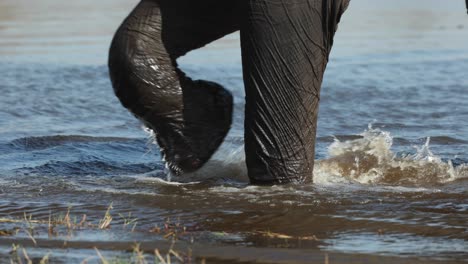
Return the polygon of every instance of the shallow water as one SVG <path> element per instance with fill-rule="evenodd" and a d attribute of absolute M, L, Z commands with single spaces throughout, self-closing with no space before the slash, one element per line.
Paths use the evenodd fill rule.
<path fill-rule="evenodd" d="M 105 64 L 107 50 L 113 31 L 136 1 L 81 1 L 65 5 L 59 1 L 49 0 L 40 2 L 4 0 L 0 4 L 0 107 L 0 218 L 22 219 L 25 213 L 41 221 L 70 210 L 76 218 L 86 214 L 89 220 L 98 222 L 112 202 L 113 228 L 104 231 L 84 229 L 52 237 L 39 226 L 34 235 L 40 246 L 30 251 L 32 255 L 41 256 L 51 249 L 57 262 L 78 263 L 93 253 L 92 245 L 99 245 L 110 257 L 137 241 L 147 248 L 162 246 L 166 240 L 162 235 L 149 232 L 156 226 L 178 223 L 185 228 L 178 241 L 198 248 L 199 256 L 207 256 L 217 262 L 221 257 L 248 262 L 260 257 L 267 262 L 323 262 L 322 258 L 326 252 L 338 263 L 359 259 L 362 255 L 374 257 L 370 262 L 402 262 L 406 259 L 379 258 L 383 256 L 405 257 L 413 261 L 465 262 L 468 256 L 468 124 L 465 120 L 468 115 L 468 22 L 463 1 L 416 0 L 412 1 L 353 0 L 341 24 L 324 83 L 319 119 L 314 185 L 261 187 L 248 186 L 243 151 L 243 91 L 238 34 L 233 34 L 179 61 L 190 75 L 222 83 L 234 93 L 236 103 L 234 125 L 226 141 L 210 163 L 197 173 L 176 178 L 167 175 L 157 149 L 144 129 L 119 103 L 113 94 Z M 31 243 L 26 229 L 18 223 L 0 222 L 0 230 L 21 229 L 14 237 L 0 237 L 0 255 L 6 259 L 12 243 Z M 138 218 L 134 231 L 120 227 L 128 219 Z M 58 241 L 68 240 L 73 250 L 61 250 Z"/>

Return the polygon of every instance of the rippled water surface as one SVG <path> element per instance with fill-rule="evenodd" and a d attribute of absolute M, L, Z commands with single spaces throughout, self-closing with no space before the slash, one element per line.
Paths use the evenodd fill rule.
<path fill-rule="evenodd" d="M 413 0 L 353 0 L 340 26 L 322 91 L 318 130 L 316 166 L 313 185 L 260 187 L 248 186 L 243 151 L 243 107 L 244 97 L 238 35 L 233 34 L 180 60 L 181 65 L 191 76 L 220 82 L 232 91 L 236 101 L 234 125 L 226 141 L 210 163 L 197 173 L 169 178 L 160 159 L 158 150 L 140 124 L 120 104 L 113 94 L 106 67 L 107 48 L 114 30 L 136 1 L 127 0 L 110 1 L 2 0 L 0 4 L 0 198 L 0 232 L 0 258 L 9 263 L 12 243 L 27 245 L 30 256 L 37 258 L 51 252 L 52 262 L 77 263 L 96 254 L 92 247 L 99 247 L 105 256 L 123 255 L 137 240 L 150 254 L 154 248 L 166 249 L 172 236 L 177 238 L 176 246 L 181 252 L 191 248 L 198 260 L 205 256 L 211 263 L 261 260 L 265 262 L 324 263 L 327 254 L 331 263 L 363 262 L 379 263 L 422 262 L 461 263 L 468 259 L 468 22 L 463 1 Z M 86 214 L 86 221 L 100 225 L 111 203 L 111 225 L 103 230 L 92 226 L 76 228 L 72 233 L 65 226 L 51 232 L 46 221 L 66 216 L 68 210 L 78 224 Z"/>

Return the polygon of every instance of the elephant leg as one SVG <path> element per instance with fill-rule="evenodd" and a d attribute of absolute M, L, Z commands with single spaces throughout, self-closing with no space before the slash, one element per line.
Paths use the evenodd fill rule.
<path fill-rule="evenodd" d="M 249 177 L 253 184 L 268 184 L 311 181 L 313 174 L 316 128 L 321 84 L 333 42 L 334 34 L 341 16 L 350 0 L 250 0 L 246 6 L 247 18 L 241 26 L 241 38 L 244 78 L 246 90 L 245 129 L 246 159 Z"/>
<path fill-rule="evenodd" d="M 223 141 L 231 126 L 232 112 L 232 95 L 220 85 L 213 82 L 188 78 L 178 67 L 176 59 L 190 51 L 201 47 L 239 29 L 240 1 L 234 1 L 230 4 L 217 0 L 142 0 L 121 25 L 114 37 L 109 54 L 109 70 L 115 93 L 123 105 L 127 108 L 149 128 L 153 130 L 165 161 L 170 169 L 177 174 L 193 171 L 201 167 L 212 155 Z"/>

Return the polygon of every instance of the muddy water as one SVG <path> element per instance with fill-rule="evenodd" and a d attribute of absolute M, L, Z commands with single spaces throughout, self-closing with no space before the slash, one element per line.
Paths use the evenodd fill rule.
<path fill-rule="evenodd" d="M 236 103 L 234 125 L 225 143 L 209 164 L 202 171 L 178 178 L 170 177 L 165 173 L 157 148 L 139 123 L 121 106 L 113 95 L 105 65 L 108 47 L 113 31 L 136 1 L 45 1 L 3 0 L 0 5 L 0 218 L 14 221 L 0 220 L 0 229 L 14 234 L 0 237 L 0 262 L 9 262 L 11 243 L 25 244 L 31 257 L 38 258 L 50 251 L 52 262 L 77 263 L 96 254 L 92 247 L 98 246 L 106 256 L 124 255 L 137 240 L 145 250 L 164 249 L 170 244 L 166 235 L 174 231 L 180 252 L 191 248 L 195 256 L 208 258 L 212 263 L 261 260 L 268 262 L 323 262 L 327 253 L 331 263 L 361 262 L 388 263 L 465 262 L 468 257 L 468 104 L 468 20 L 463 1 L 416 0 L 412 1 L 354 0 L 340 27 L 322 91 L 317 148 L 317 163 L 313 185 L 257 187 L 247 185 L 243 151 L 243 92 L 238 35 L 234 34 L 182 59 L 182 67 L 193 76 L 220 82 L 233 91 Z M 92 226 L 77 228 L 72 231 L 62 227 L 51 233 L 46 224 L 35 223 L 32 232 L 24 215 L 38 221 L 59 218 L 69 210 L 78 223 L 85 213 L 87 222 L 98 224 L 112 202 L 110 229 L 100 230 Z"/>

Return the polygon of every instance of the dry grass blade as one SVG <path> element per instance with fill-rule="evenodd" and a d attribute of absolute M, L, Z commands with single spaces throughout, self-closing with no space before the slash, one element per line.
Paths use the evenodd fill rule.
<path fill-rule="evenodd" d="M 10 230 L 0 230 L 0 237 L 5 236 L 11 236 L 15 234 L 15 232 Z"/>
<path fill-rule="evenodd" d="M 43 224 L 48 222 L 36 220 L 18 219 L 12 219 L 4 218 L 0 218 L 0 223 L 24 223 L 26 222 L 28 223 Z"/>
<path fill-rule="evenodd" d="M 18 250 L 20 249 L 20 246 L 13 244 L 12 247 L 12 249 L 10 253 L 11 254 L 15 256 L 16 256 L 17 262 L 17 264 L 23 264 L 22 260 L 20 256 L 20 254 L 18 254 Z M 13 260 L 14 259 L 10 259 L 11 264 L 15 264 Z"/>
<path fill-rule="evenodd" d="M 99 225 L 99 229 L 105 229 L 109 228 L 110 225 L 112 221 L 113 220 L 111 215 L 110 212 L 113 208 L 111 203 L 108 208 L 103 219 L 100 221 Z"/>
<path fill-rule="evenodd" d="M 107 217 L 100 223 L 99 228 L 100 229 L 105 229 L 109 228 L 110 225 L 112 221 L 112 217 Z"/>
<path fill-rule="evenodd" d="M 161 264 L 167 264 L 163 257 L 161 255 L 158 249 L 155 249 L 154 255 L 155 253 L 155 255 L 159 260 Z"/>
<path fill-rule="evenodd" d="M 52 217 L 52 215 L 51 211 L 49 211 L 48 226 L 48 232 L 49 236 L 53 235 Z"/>
<path fill-rule="evenodd" d="M 320 241 L 315 235 L 309 236 L 305 236 L 297 237 L 279 233 L 276 233 L 268 231 L 258 231 L 253 233 L 256 234 L 266 237 L 270 238 L 283 239 L 294 239 L 303 240 L 316 241 Z"/>
<path fill-rule="evenodd" d="M 29 257 L 25 248 L 23 248 L 23 255 L 28 264 L 33 264 L 33 263 Z"/>
<path fill-rule="evenodd" d="M 130 211 L 126 217 L 124 214 L 118 214 L 124 221 L 123 226 L 124 228 L 130 225 L 133 225 L 135 227 L 136 223 L 137 225 L 138 218 L 132 217 L 132 213 Z"/>
<path fill-rule="evenodd" d="M 69 209 L 68 207 L 67 212 L 63 219 L 63 223 L 65 224 L 68 229 L 71 229 L 72 223 L 71 224 L 70 211 L 70 207 Z"/>
<path fill-rule="evenodd" d="M 87 264 L 89 260 L 90 261 L 92 259 L 96 258 L 94 257 L 89 257 L 85 259 L 80 263 L 83 264 Z"/>
<path fill-rule="evenodd" d="M 134 252 L 136 259 L 136 263 L 141 264 L 145 264 L 147 263 L 145 258 L 144 253 L 141 249 L 140 251 L 140 245 L 138 244 L 137 243 L 134 247 Z"/>
<path fill-rule="evenodd" d="M 87 216 L 86 214 L 83 214 L 82 220 L 80 221 L 79 226 L 83 227 L 86 222 Z"/>
<path fill-rule="evenodd" d="M 179 260 L 179 261 L 184 262 L 184 260 L 178 253 L 171 249 L 169 252 L 169 254 L 171 254 Z"/>
<path fill-rule="evenodd" d="M 167 238 L 175 236 L 175 233 L 171 231 L 165 235 L 164 236 L 165 239 L 167 239 Z"/>
<path fill-rule="evenodd" d="M 45 264 L 49 263 L 49 261 L 50 253 L 49 253 L 43 257 L 40 261 L 39 264 Z"/>
<path fill-rule="evenodd" d="M 37 246 L 37 242 L 33 236 L 28 230 L 24 230 L 30 239 L 31 239 L 35 246 Z"/>
<path fill-rule="evenodd" d="M 96 247 L 94 248 L 97 253 L 98 256 L 103 264 L 110 264 L 104 257 Z"/>

